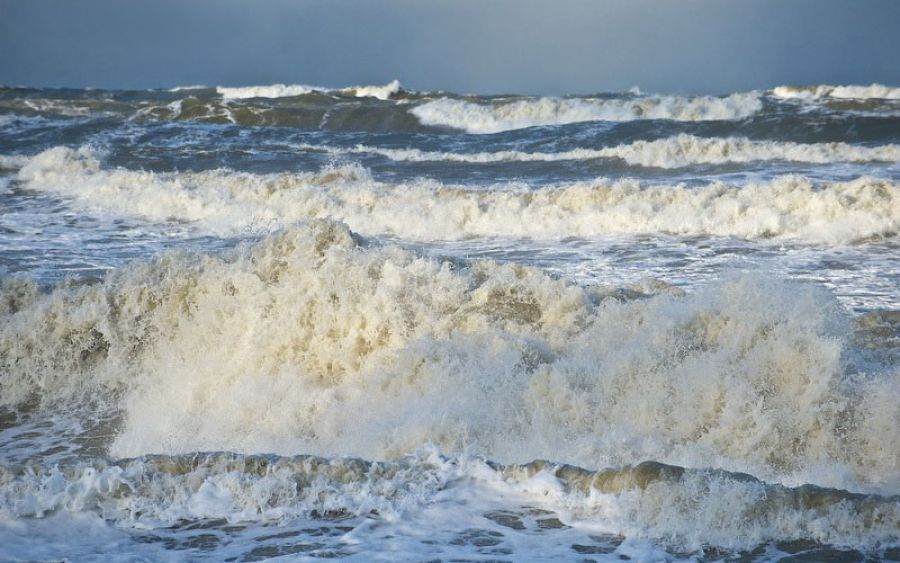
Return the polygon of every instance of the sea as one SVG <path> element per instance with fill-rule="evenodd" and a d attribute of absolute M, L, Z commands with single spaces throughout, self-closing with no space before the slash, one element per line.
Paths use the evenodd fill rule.
<path fill-rule="evenodd" d="M 656 94 L 639 91 L 570 96 L 486 95 L 415 91 L 392 84 L 335 88 L 288 84 L 139 90 L 0 88 L 0 561 L 540 561 L 847 562 L 900 560 L 900 89 L 876 84 L 792 86 L 719 95 Z"/>

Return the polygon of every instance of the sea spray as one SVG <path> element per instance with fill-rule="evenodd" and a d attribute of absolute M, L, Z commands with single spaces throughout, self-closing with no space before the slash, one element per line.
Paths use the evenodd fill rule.
<path fill-rule="evenodd" d="M 3 294 L 8 309 L 0 338 L 3 400 L 10 406 L 37 396 L 47 405 L 104 396 L 125 413 L 124 427 L 109 447 L 116 456 L 215 450 L 358 455 L 370 459 L 391 459 L 430 441 L 451 452 L 474 443 L 494 460 L 507 462 L 541 458 L 601 467 L 652 459 L 684 465 L 722 467 L 788 483 L 808 483 L 881 492 L 896 487 L 896 401 L 900 375 L 895 369 L 864 378 L 848 367 L 851 329 L 838 304 L 825 291 L 751 275 L 731 277 L 686 296 L 636 294 L 630 300 L 597 288 L 576 286 L 521 266 L 479 262 L 462 269 L 390 247 L 360 245 L 344 225 L 314 221 L 221 256 L 175 254 L 119 271 L 100 284 L 58 289 L 44 296 L 12 284 Z"/>

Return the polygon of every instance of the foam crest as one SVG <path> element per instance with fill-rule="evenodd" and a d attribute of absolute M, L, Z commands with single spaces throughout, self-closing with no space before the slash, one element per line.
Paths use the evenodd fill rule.
<path fill-rule="evenodd" d="M 313 87 L 304 85 L 295 85 L 274 84 L 265 86 L 229 87 L 216 86 L 216 90 L 225 100 L 236 99 L 267 98 L 276 98 L 298 96 L 307 94 L 316 90 Z"/>
<path fill-rule="evenodd" d="M 593 467 L 612 467 L 651 459 L 694 467 L 723 467 L 786 483 L 810 482 L 847 489 L 897 490 L 899 371 L 862 374 L 863 366 L 849 366 L 851 331 L 836 300 L 824 291 L 757 276 L 734 277 L 686 296 L 623 294 L 567 284 L 536 270 L 484 261 L 463 269 L 393 248 L 365 248 L 340 224 L 315 221 L 222 256 L 173 254 L 114 273 L 103 284 L 61 288 L 40 296 L 28 285 L 4 285 L 1 302 L 7 304 L 0 327 L 0 394 L 4 404 L 22 404 L 37 397 L 46 405 L 85 399 L 104 401 L 124 414 L 124 426 L 110 446 L 116 456 L 220 450 L 392 459 L 432 442 L 451 453 L 476 443 L 478 453 L 501 462 L 551 459 Z"/>
<path fill-rule="evenodd" d="M 499 101 L 488 103 L 477 103 L 460 99 L 440 98 L 414 107 L 410 111 L 424 125 L 449 127 L 463 130 L 468 133 L 493 133 L 535 126 L 555 125 L 596 120 L 619 121 L 629 121 L 641 119 L 662 119 L 682 121 L 728 120 L 747 118 L 763 108 L 759 93 L 735 93 L 725 97 L 700 96 L 696 97 L 654 96 L 630 98 L 602 99 L 584 98 L 534 98 L 515 101 Z"/>
<path fill-rule="evenodd" d="M 30 161 L 29 157 L 22 155 L 0 155 L 0 170 L 17 170 L 23 167 Z"/>
<path fill-rule="evenodd" d="M 261 86 L 233 87 L 216 87 L 217 92 L 226 100 L 261 98 L 277 98 L 299 96 L 315 92 L 327 93 L 334 92 L 349 96 L 362 97 L 371 97 L 386 100 L 400 91 L 400 82 L 395 80 L 385 85 L 375 85 L 353 86 L 341 89 L 332 89 L 313 86 L 276 84 Z"/>
<path fill-rule="evenodd" d="M 804 540 L 873 550 L 898 541 L 899 499 L 810 487 L 790 488 L 766 484 L 747 475 L 693 470 L 651 462 L 622 468 L 596 471 L 538 461 L 522 466 L 505 466 L 470 458 L 447 458 L 427 448 L 416 455 L 386 463 L 344 458 L 246 456 L 223 453 L 185 456 L 154 456 L 116 462 L 101 460 L 45 470 L 0 465 L 0 510 L 18 517 L 43 517 L 58 511 L 95 513 L 122 526 L 149 528 L 172 526 L 185 519 L 225 519 L 230 522 L 283 520 L 306 516 L 364 516 L 376 513 L 385 526 L 400 515 L 412 517 L 444 493 L 441 502 L 445 507 L 485 493 L 560 511 L 571 526 L 595 526 L 631 537 L 662 539 L 671 546 L 697 550 L 713 545 L 730 549 L 751 549 L 766 542 Z"/>
<path fill-rule="evenodd" d="M 638 141 L 631 144 L 605 149 L 605 156 L 619 158 L 633 165 L 664 168 L 676 168 L 699 164 L 738 163 L 775 160 L 824 164 L 836 162 L 900 162 L 900 146 L 892 144 L 874 147 L 866 147 L 839 142 L 806 144 L 789 142 L 753 141 L 746 138 L 702 138 L 689 135 L 679 135 L 674 137 L 652 141 Z"/>
<path fill-rule="evenodd" d="M 205 85 L 196 84 L 198 85 L 178 86 L 168 89 L 169 92 L 177 92 L 195 90 L 204 90 L 209 87 Z"/>
<path fill-rule="evenodd" d="M 183 519 L 225 518 L 231 521 L 280 520 L 299 516 L 378 512 L 387 516 L 424 503 L 455 475 L 441 466 L 448 465 L 435 454 L 424 453 L 417 459 L 396 463 L 375 463 L 351 459 L 330 460 L 311 456 L 280 458 L 273 456 L 245 456 L 223 453 L 182 456 L 154 456 L 117 462 L 101 460 L 37 472 L 14 466 L 0 466 L 0 509 L 20 517 L 43 517 L 57 511 L 96 512 L 123 525 L 146 527 L 173 526 Z"/>
<path fill-rule="evenodd" d="M 798 86 L 780 86 L 773 89 L 773 95 L 780 98 L 814 100 L 831 98 L 836 99 L 881 99 L 900 100 L 900 88 L 891 87 L 879 84 L 873 84 L 868 86 L 856 85 L 846 85 L 842 86 L 824 85 Z"/>
<path fill-rule="evenodd" d="M 352 95 L 356 97 L 371 97 L 386 101 L 399 92 L 401 88 L 398 79 L 381 86 L 376 85 L 358 86 L 342 89 L 341 92 Z"/>
<path fill-rule="evenodd" d="M 544 462 L 535 462 L 522 466 L 507 466 L 501 470 L 513 487 L 548 496 L 571 511 L 575 519 L 611 522 L 613 531 L 633 537 L 664 538 L 668 544 L 698 550 L 710 544 L 731 549 L 748 549 L 766 542 L 802 539 L 825 543 L 850 544 L 872 548 L 897 541 L 900 518 L 900 498 L 861 495 L 807 485 L 794 488 L 766 484 L 747 474 L 705 470 L 687 470 L 681 467 L 652 462 L 598 471 Z"/>
<path fill-rule="evenodd" d="M 805 144 L 789 142 L 755 141 L 745 138 L 705 138 L 683 134 L 653 141 L 637 141 L 633 143 L 598 149 L 576 149 L 552 153 L 540 152 L 506 151 L 466 153 L 423 151 L 419 149 L 395 149 L 361 146 L 346 149 L 326 147 L 324 149 L 336 154 L 369 153 L 380 154 L 396 161 L 424 162 L 433 161 L 484 163 L 517 161 L 542 162 L 612 158 L 620 159 L 631 165 L 661 168 L 677 168 L 700 164 L 739 163 L 774 160 L 815 163 L 854 162 L 900 162 L 900 146 L 892 144 L 874 147 L 867 147 L 838 142 Z M 302 145 L 300 149 L 323 150 L 320 146 Z"/>
<path fill-rule="evenodd" d="M 90 151 L 57 147 L 35 156 L 18 173 L 17 178 L 26 188 L 63 195 L 92 210 L 143 217 L 155 221 L 186 220 L 211 233 L 230 234 L 251 231 L 263 232 L 312 218 L 335 218 L 366 234 L 387 234 L 422 240 L 450 240 L 473 236 L 524 236 L 540 238 L 587 237 L 613 233 L 655 233 L 726 236 L 754 239 L 793 239 L 822 244 L 847 244 L 873 237 L 891 237 L 900 231 L 900 187 L 890 181 L 868 177 L 816 186 L 803 176 L 783 176 L 764 183 L 736 186 L 718 182 L 699 187 L 676 185 L 647 185 L 635 180 L 608 181 L 603 179 L 534 189 L 514 184 L 493 186 L 487 190 L 442 185 L 425 179 L 401 184 L 386 184 L 373 180 L 366 170 L 356 165 L 326 168 L 316 173 L 259 175 L 222 170 L 163 174 L 119 169 L 105 169 Z"/>

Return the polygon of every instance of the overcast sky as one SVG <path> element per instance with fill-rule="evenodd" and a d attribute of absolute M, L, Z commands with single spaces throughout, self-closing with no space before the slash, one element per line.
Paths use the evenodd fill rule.
<path fill-rule="evenodd" d="M 625 90 L 635 84 L 646 91 L 716 93 L 769 87 L 783 83 L 900 84 L 900 0 L 544 0 L 141 0 L 0 0 L 0 84 L 12 85 L 129 88 L 169 87 L 179 85 L 235 85 L 299 83 L 333 87 L 398 80 L 411 89 L 488 93 L 512 92 L 560 94 Z"/>

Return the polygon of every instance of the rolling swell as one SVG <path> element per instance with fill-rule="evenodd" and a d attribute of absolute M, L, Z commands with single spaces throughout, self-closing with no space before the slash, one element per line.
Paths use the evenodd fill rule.
<path fill-rule="evenodd" d="M 302 85 L 287 85 L 281 84 L 262 86 L 236 87 L 217 87 L 216 92 L 226 99 L 279 98 L 300 96 L 314 92 L 329 93 L 345 96 L 362 98 L 369 97 L 386 100 L 397 94 L 401 91 L 399 81 L 395 80 L 383 86 L 356 86 L 335 90 L 318 87 Z"/>
<path fill-rule="evenodd" d="M 650 141 L 638 141 L 628 144 L 596 149 L 581 148 L 557 152 L 528 152 L 511 150 L 473 153 L 445 152 L 430 152 L 417 149 L 399 149 L 359 146 L 349 148 L 325 147 L 301 144 L 300 149 L 316 151 L 328 151 L 334 154 L 376 153 L 397 161 L 422 162 L 435 161 L 479 163 L 506 162 L 548 162 L 566 160 L 619 159 L 630 165 L 666 169 L 686 167 L 698 164 L 744 163 L 756 161 L 787 161 L 825 164 L 839 162 L 900 162 L 900 146 L 894 144 L 875 147 L 869 147 L 839 143 L 814 143 L 808 144 L 755 141 L 745 138 L 704 138 L 684 134 Z"/>
<path fill-rule="evenodd" d="M 773 89 L 773 95 L 785 98 L 818 99 L 828 98 L 869 100 L 867 99 L 879 99 L 900 100 L 900 88 L 894 88 L 879 84 L 873 84 L 868 86 L 857 86 L 851 85 L 845 86 L 823 85 L 801 86 L 779 86 Z"/>
<path fill-rule="evenodd" d="M 8 408 L 37 401 L 45 408 L 89 402 L 122 415 L 122 427 L 110 438 L 109 453 L 122 457 L 221 450 L 283 454 L 355 455 L 370 459 L 394 459 L 430 441 L 451 454 L 474 445 L 477 452 L 503 463 L 547 458 L 592 467 L 612 467 L 646 460 L 748 472 L 767 480 L 879 492 L 896 490 L 898 390 L 900 371 L 855 360 L 852 327 L 834 298 L 822 290 L 751 275 L 731 277 L 686 296 L 663 285 L 625 290 L 571 285 L 533 269 L 480 261 L 466 267 L 429 260 L 392 247 L 368 247 L 338 223 L 314 221 L 221 256 L 173 254 L 117 271 L 100 284 L 57 288 L 43 295 L 28 282 L 9 280 L 3 283 L 0 340 L 0 397 Z"/>
<path fill-rule="evenodd" d="M 407 91 L 396 82 L 381 86 L 357 86 L 335 89 L 283 84 L 245 87 L 189 87 L 166 90 L 129 91 L 42 89 L 0 87 L 0 113 L 68 119 L 112 117 L 127 121 L 185 121 L 213 124 L 236 124 L 246 126 L 272 126 L 329 131 L 385 131 L 439 133 L 465 132 L 475 134 L 500 133 L 538 126 L 559 126 L 589 122 L 625 123 L 632 122 L 669 122 L 682 125 L 678 131 L 704 135 L 702 124 L 729 129 L 729 133 L 806 142 L 810 140 L 855 140 L 860 134 L 850 122 L 862 120 L 862 125 L 897 135 L 890 123 L 900 117 L 900 108 L 892 97 L 885 99 L 873 95 L 893 96 L 897 89 L 870 90 L 875 87 L 780 87 L 770 92 L 757 91 L 720 96 L 671 96 L 630 93 L 574 97 L 481 96 Z M 843 121 L 846 135 L 827 136 L 829 120 L 839 127 Z M 811 130 L 808 138 L 789 138 L 798 127 Z M 807 115 L 797 115 L 796 102 L 809 105 Z M 867 95 L 863 97 L 836 96 L 841 92 Z M 768 121 L 771 136 L 762 131 Z"/>
<path fill-rule="evenodd" d="M 334 218 L 365 234 L 388 234 L 414 239 L 457 239 L 469 236 L 529 236 L 534 238 L 648 233 L 725 236 L 753 239 L 800 240 L 820 244 L 847 244 L 880 237 L 895 237 L 900 230 L 900 188 L 889 180 L 867 177 L 818 185 L 801 176 L 782 176 L 768 182 L 738 186 L 717 181 L 697 188 L 680 185 L 647 185 L 635 180 L 608 181 L 603 179 L 533 189 L 515 184 L 492 186 L 490 190 L 474 189 L 421 179 L 399 184 L 377 182 L 358 164 L 325 168 L 317 173 L 258 175 L 224 170 L 159 174 L 121 169 L 105 169 L 92 151 L 56 147 L 33 157 L 16 175 L 23 188 L 68 196 L 89 209 L 166 221 L 172 219 L 195 222 L 202 230 L 220 234 L 267 231 L 312 218 Z M 413 222 L 405 220 L 409 213 L 424 219 Z"/>
<path fill-rule="evenodd" d="M 0 111 L 23 116 L 39 116 L 54 119 L 114 117 L 126 121 L 185 121 L 206 124 L 233 124 L 245 126 L 272 126 L 307 129 L 381 131 L 408 131 L 435 130 L 431 127 L 423 127 L 415 117 L 408 113 L 406 106 L 389 98 L 404 100 L 412 95 L 390 85 L 377 87 L 363 86 L 331 91 L 281 85 L 229 89 L 191 88 L 168 91 L 152 90 L 134 92 L 0 88 Z M 280 91 L 297 94 L 285 97 L 272 97 Z"/>
<path fill-rule="evenodd" d="M 545 98 L 508 101 L 502 99 L 481 103 L 457 99 L 443 98 L 416 106 L 411 111 L 423 124 L 461 129 L 468 133 L 493 133 L 536 126 L 555 125 L 588 121 L 628 121 L 646 119 L 662 119 L 680 121 L 730 120 L 746 118 L 763 108 L 758 93 L 745 93 L 719 98 L 707 96 L 691 98 L 671 97 L 648 97 L 638 96 L 621 99 Z"/>

